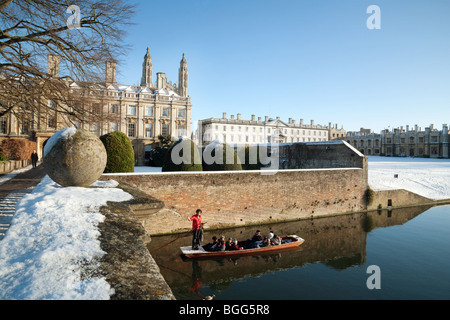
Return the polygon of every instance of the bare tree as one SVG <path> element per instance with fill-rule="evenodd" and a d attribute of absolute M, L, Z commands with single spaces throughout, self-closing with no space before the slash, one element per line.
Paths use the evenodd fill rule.
<path fill-rule="evenodd" d="M 125 52 L 126 48 L 123 43 L 123 37 L 134 13 L 134 6 L 123 0 L 77 0 L 75 7 L 65 0 L 0 0 L 0 117 L 10 113 L 19 114 L 34 114 L 42 112 L 51 112 L 55 109 L 73 118 L 83 118 L 90 109 L 86 104 L 96 93 L 96 84 L 104 82 L 105 65 L 107 61 L 117 61 Z M 48 57 L 56 59 L 55 65 L 48 67 Z M 82 84 L 75 89 L 70 85 L 75 81 Z"/>

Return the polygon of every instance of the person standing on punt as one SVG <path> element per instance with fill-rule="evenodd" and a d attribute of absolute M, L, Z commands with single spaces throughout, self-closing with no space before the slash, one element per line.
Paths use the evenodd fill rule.
<path fill-rule="evenodd" d="M 192 249 L 194 250 L 198 250 L 199 246 L 200 246 L 203 235 L 203 229 L 202 218 L 201 213 L 202 215 L 202 210 L 197 208 L 195 216 L 194 214 L 190 219 L 187 220 L 192 221 L 192 231 L 193 235 L 192 244 Z"/>

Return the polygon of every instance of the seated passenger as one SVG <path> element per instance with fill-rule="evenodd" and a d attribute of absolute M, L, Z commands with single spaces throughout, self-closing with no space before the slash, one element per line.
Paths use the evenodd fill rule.
<path fill-rule="evenodd" d="M 233 245 L 232 245 L 230 250 L 243 250 L 243 247 L 239 246 L 238 241 L 239 240 L 234 240 Z"/>
<path fill-rule="evenodd" d="M 254 242 L 262 241 L 263 239 L 262 234 L 261 236 L 260 230 L 257 230 L 255 234 L 252 239 L 253 243 Z"/>
<path fill-rule="evenodd" d="M 217 245 L 218 241 L 216 236 L 213 236 L 212 239 L 212 243 L 209 243 L 204 246 L 203 247 L 205 251 L 214 251 L 214 250 Z"/>
<path fill-rule="evenodd" d="M 215 251 L 225 251 L 226 249 L 225 236 L 221 236 L 214 250 Z"/>
<path fill-rule="evenodd" d="M 274 235 L 274 236 L 271 240 L 271 244 L 274 245 L 279 245 L 282 243 L 281 239 L 282 241 L 281 237 L 280 237 L 276 235 Z"/>
<path fill-rule="evenodd" d="M 228 238 L 228 241 L 226 243 L 226 250 L 232 250 L 233 244 L 234 246 L 233 240 L 232 238 Z"/>
<path fill-rule="evenodd" d="M 268 236 L 264 238 L 262 245 L 263 246 L 270 246 L 271 244 L 271 240 L 273 239 L 274 235 L 272 231 L 270 231 Z"/>

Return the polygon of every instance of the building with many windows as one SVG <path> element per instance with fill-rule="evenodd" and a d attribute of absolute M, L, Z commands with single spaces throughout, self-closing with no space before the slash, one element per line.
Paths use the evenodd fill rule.
<path fill-rule="evenodd" d="M 228 118 L 225 112 L 222 118 L 211 118 L 199 121 L 197 136 L 199 145 L 205 145 L 215 140 L 234 145 L 247 144 L 287 143 L 302 142 L 308 142 L 329 141 L 334 134 L 336 140 L 337 136 L 345 137 L 345 129 L 340 129 L 330 124 L 326 126 L 315 124 L 313 120 L 308 124 L 304 123 L 303 119 L 298 123 L 290 117 L 287 123 L 283 121 L 278 117 L 274 119 L 267 116 L 263 119 L 260 117 L 256 118 L 253 114 L 250 120 L 241 119 L 241 114 Z"/>
<path fill-rule="evenodd" d="M 383 130 L 378 134 L 373 132 L 369 129 L 362 129 L 358 132 L 348 132 L 345 140 L 365 155 L 421 157 L 438 158 L 449 158 L 449 130 L 448 125 L 444 124 L 440 130 L 435 129 L 433 124 L 423 130 L 415 124 L 414 129 L 409 126 L 397 128 L 392 131 L 388 130 Z"/>
<path fill-rule="evenodd" d="M 110 62 L 106 64 L 105 82 L 91 85 L 87 88 L 83 83 L 72 82 L 67 84 L 71 90 L 78 90 L 86 96 L 85 102 L 86 108 L 93 111 L 86 114 L 85 119 L 68 119 L 66 114 L 59 113 L 57 107 L 51 108 L 45 114 L 35 114 L 24 117 L 12 113 L 0 118 L 0 139 L 13 138 L 30 139 L 37 142 L 38 153 L 42 157 L 43 143 L 57 131 L 73 125 L 73 126 L 89 130 L 99 136 L 115 131 L 120 131 L 126 134 L 130 139 L 134 148 L 137 165 L 144 165 L 146 161 L 145 154 L 154 147 L 159 145 L 159 136 L 171 136 L 190 135 L 191 129 L 191 100 L 188 93 L 188 73 L 187 62 L 184 54 L 180 62 L 178 84 L 167 80 L 165 73 L 160 72 L 156 74 L 156 78 L 153 82 L 153 71 L 152 58 L 147 48 L 142 68 L 142 76 L 140 85 L 124 85 L 116 82 L 116 62 Z M 49 55 L 49 74 L 59 70 L 59 57 Z M 48 103 L 52 107 L 52 100 Z"/>

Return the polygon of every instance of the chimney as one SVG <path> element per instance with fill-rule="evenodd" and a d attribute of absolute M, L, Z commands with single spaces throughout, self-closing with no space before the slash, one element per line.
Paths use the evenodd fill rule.
<path fill-rule="evenodd" d="M 234 115 L 231 115 L 231 120 L 234 120 Z"/>
<path fill-rule="evenodd" d="M 49 54 L 48 57 L 48 73 L 53 77 L 59 77 L 60 60 L 60 56 L 51 54 Z"/>
<path fill-rule="evenodd" d="M 288 121 L 289 124 L 293 123 L 292 122 L 292 118 L 289 118 Z"/>
<path fill-rule="evenodd" d="M 311 120 L 311 126 L 314 126 L 314 120 Z"/>
<path fill-rule="evenodd" d="M 166 77 L 165 73 L 159 72 L 157 74 L 157 89 L 161 89 L 165 88 L 166 78 Z"/>
<path fill-rule="evenodd" d="M 269 118 L 268 116 L 265 116 L 265 122 L 268 122 Z"/>
<path fill-rule="evenodd" d="M 304 119 L 300 119 L 300 125 L 303 125 L 304 123 Z"/>
<path fill-rule="evenodd" d="M 252 121 L 255 121 L 255 115 L 252 115 L 251 118 Z"/>
<path fill-rule="evenodd" d="M 224 112 L 223 115 L 223 119 L 227 119 L 227 113 Z"/>
<path fill-rule="evenodd" d="M 237 120 L 241 120 L 241 114 L 237 114 Z"/>

